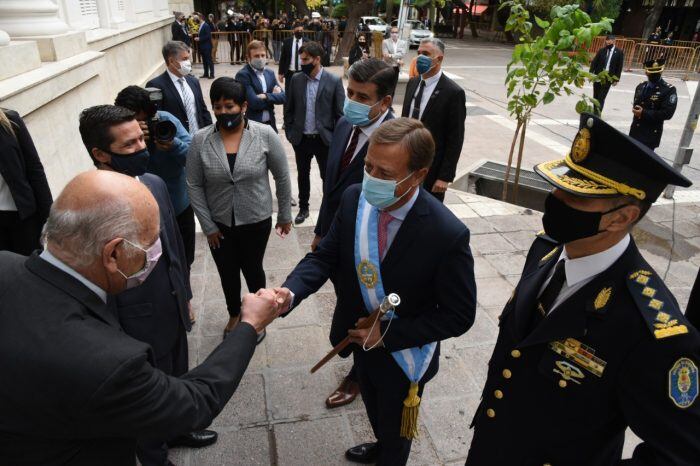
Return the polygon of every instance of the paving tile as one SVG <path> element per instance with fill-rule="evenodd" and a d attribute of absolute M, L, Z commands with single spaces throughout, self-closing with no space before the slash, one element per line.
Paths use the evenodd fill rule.
<path fill-rule="evenodd" d="M 519 215 L 491 216 L 488 220 L 498 232 L 530 231 L 542 229 L 541 215 L 539 214 Z"/>
<path fill-rule="evenodd" d="M 496 233 L 489 233 L 485 234 L 480 234 L 471 236 L 470 244 L 473 250 L 482 255 L 489 254 L 511 252 L 513 252 L 517 249 L 500 234 Z"/>
<path fill-rule="evenodd" d="M 498 272 L 484 256 L 474 256 L 474 272 L 476 278 L 481 278 L 496 277 L 500 274 Z"/>
<path fill-rule="evenodd" d="M 459 337 L 448 340 L 455 348 L 460 349 L 467 347 L 488 344 L 494 344 L 496 339 L 498 330 L 496 325 L 484 310 L 478 308 L 476 315 L 475 321 L 472 327 L 464 334 Z"/>
<path fill-rule="evenodd" d="M 222 411 L 212 424 L 212 428 L 215 429 L 222 427 L 227 429 L 244 427 L 252 424 L 265 422 L 267 419 L 265 400 L 265 394 L 262 375 L 247 373 L 243 378 L 230 400 Z"/>
<path fill-rule="evenodd" d="M 422 418 L 434 443 L 439 459 L 444 462 L 461 459 L 466 457 L 473 433 L 473 431 L 468 428 L 479 402 L 480 395 L 475 394 L 455 399 L 426 399 L 422 406 Z"/>
<path fill-rule="evenodd" d="M 424 398 L 460 397 L 479 392 L 480 393 L 481 387 L 479 387 L 473 374 L 468 371 L 466 366 L 458 356 L 449 356 L 443 352 L 440 356 L 439 371 L 437 375 L 425 385 Z"/>
<path fill-rule="evenodd" d="M 474 235 L 494 232 L 495 230 L 488 221 L 482 218 L 478 217 L 468 218 L 461 220 L 468 228 L 472 236 Z"/>
<path fill-rule="evenodd" d="M 474 378 L 479 391 L 483 389 L 486 381 L 488 370 L 488 361 L 490 360 L 493 350 L 493 345 L 487 345 L 485 346 L 464 348 L 458 351 L 462 362 L 470 375 Z"/>
<path fill-rule="evenodd" d="M 344 416 L 337 416 L 306 421 L 277 424 L 273 428 L 275 434 L 277 455 L 280 465 L 340 465 L 351 464 L 344 459 L 344 452 L 353 445 L 347 445 L 352 434 L 349 423 Z"/>
<path fill-rule="evenodd" d="M 533 230 L 525 230 L 521 231 L 502 233 L 502 236 L 514 246 L 517 250 L 524 251 L 528 251 L 536 238 L 537 231 Z"/>
<path fill-rule="evenodd" d="M 526 256 L 520 252 L 515 252 L 513 253 L 504 253 L 483 255 L 484 259 L 490 263 L 501 275 L 514 275 L 522 273 L 525 264 Z"/>
<path fill-rule="evenodd" d="M 268 351 L 268 365 L 273 368 L 303 366 L 311 367 L 323 357 L 332 348 L 327 337 L 319 326 L 310 327 L 304 327 L 281 329 L 270 329 L 265 341 Z"/>
<path fill-rule="evenodd" d="M 492 277 L 488 278 L 476 278 L 477 290 L 477 302 L 483 307 L 503 307 L 510 297 L 512 292 L 513 286 L 507 281 L 500 277 Z"/>
<path fill-rule="evenodd" d="M 306 419 L 328 414 L 328 410 L 325 406 L 325 398 L 337 387 L 337 382 L 333 376 L 333 367 L 325 367 L 314 374 L 310 374 L 307 368 L 302 369 L 266 371 L 264 377 L 268 408 L 272 419 L 278 420 L 283 419 Z"/>
<path fill-rule="evenodd" d="M 462 219 L 466 219 L 478 217 L 478 214 L 466 204 L 455 204 L 447 206 L 451 212 L 458 218 Z"/>
<path fill-rule="evenodd" d="M 264 466 L 271 464 L 268 427 L 257 427 L 230 432 L 219 432 L 219 440 L 211 446 L 199 449 L 192 450 L 192 465 L 201 466 L 229 466 L 248 465 L 253 466 L 257 465 Z"/>

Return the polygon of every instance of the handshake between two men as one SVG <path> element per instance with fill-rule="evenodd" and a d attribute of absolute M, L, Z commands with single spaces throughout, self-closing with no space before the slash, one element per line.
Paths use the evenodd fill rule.
<path fill-rule="evenodd" d="M 293 305 L 294 295 L 288 288 L 259 289 L 255 294 L 249 293 L 243 297 L 241 312 L 241 322 L 245 322 L 253 326 L 259 334 L 275 319 L 288 313 Z M 373 321 L 372 316 L 359 319 L 356 323 L 356 329 L 349 329 L 348 334 L 349 342 L 358 344 L 367 348 L 382 347 L 380 325 L 370 325 Z"/>

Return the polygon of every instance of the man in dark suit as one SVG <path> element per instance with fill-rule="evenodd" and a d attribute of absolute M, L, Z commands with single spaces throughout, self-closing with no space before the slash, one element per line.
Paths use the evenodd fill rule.
<path fill-rule="evenodd" d="M 256 40 L 249 43 L 247 49 L 248 64 L 236 74 L 235 79 L 245 86 L 247 106 L 246 117 L 251 120 L 261 122 L 269 125 L 277 132 L 274 106 L 285 104 L 286 97 L 276 80 L 275 74 L 271 69 L 266 68 L 267 60 L 267 50 L 264 43 Z"/>
<path fill-rule="evenodd" d="M 214 66 L 212 56 L 213 45 L 212 40 L 212 29 L 210 25 L 202 14 L 200 17 L 201 24 L 198 35 L 195 39 L 198 43 L 199 50 L 202 58 L 204 73 L 201 78 L 215 79 Z"/>
<path fill-rule="evenodd" d="M 40 248 L 40 238 L 42 229 L 52 203 L 52 197 L 44 169 L 31 136 L 21 117 L 16 111 L 0 109 L 0 167 L 0 250 L 6 250 L 27 256 L 34 250 Z"/>
<path fill-rule="evenodd" d="M 671 119 L 676 111 L 677 103 L 677 92 L 675 87 L 662 78 L 662 73 L 665 67 L 665 58 L 647 60 L 644 65 L 647 77 L 647 81 L 641 83 L 636 87 L 633 100 L 633 121 L 630 128 L 629 135 L 653 150 L 659 147 L 663 131 L 664 121 Z"/>
<path fill-rule="evenodd" d="M 160 233 L 158 205 L 144 184 L 117 173 L 99 170 L 83 173 L 69 183 L 53 205 L 45 228 L 46 250 L 27 257 L 0 251 L 0 367 L 4 368 L 0 390 L 0 465 L 32 465 L 119 466 L 135 464 L 135 443 L 173 437 L 208 426 L 226 404 L 236 388 L 255 350 L 256 336 L 276 314 L 274 294 L 247 295 L 243 301 L 242 322 L 202 365 L 179 377 L 168 376 L 153 366 L 155 354 L 150 346 L 124 334 L 107 297 L 139 286 L 164 258 L 159 259 Z"/>
<path fill-rule="evenodd" d="M 321 63 L 324 52 L 320 44 L 308 41 L 299 51 L 302 72 L 292 76 L 286 96 L 287 102 L 284 108 L 285 134 L 294 149 L 298 175 L 299 203 L 300 210 L 295 220 L 295 224 L 303 223 L 309 215 L 310 181 L 311 160 L 315 155 L 319 168 L 321 178 L 325 180 L 325 173 L 328 150 L 337 121 L 343 114 L 345 95 L 341 79 L 333 74 L 324 70 Z"/>
<path fill-rule="evenodd" d="M 531 245 L 520 281 L 499 318 L 499 333 L 491 359 L 482 398 L 473 419 L 474 434 L 466 465 L 471 466 L 533 465 L 692 465 L 700 458 L 700 441 L 688 432 L 700 432 L 699 374 L 700 334 L 683 316 L 673 295 L 639 251 L 630 232 L 668 184 L 690 187 L 690 181 L 657 156 L 654 152 L 593 115 L 583 113 L 579 131 L 566 158 L 538 164 L 534 169 L 555 188 L 544 202 L 543 231 Z M 628 460 L 621 460 L 626 428 L 630 427 L 642 440 Z"/>
<path fill-rule="evenodd" d="M 171 33 L 173 41 L 180 41 L 184 43 L 189 46 L 191 45 L 191 39 L 188 32 L 185 16 L 183 13 L 177 13 L 175 21 L 171 24 Z"/>
<path fill-rule="evenodd" d="M 600 49 L 596 54 L 590 65 L 590 72 L 597 75 L 603 71 L 607 71 L 613 80 L 605 83 L 594 82 L 593 87 L 593 96 L 600 104 L 599 110 L 602 112 L 605 100 L 611 85 L 616 86 L 620 79 L 623 67 L 624 59 L 624 55 L 621 49 L 615 47 L 615 35 L 607 35 L 605 42 L 605 47 Z"/>
<path fill-rule="evenodd" d="M 421 76 L 413 78 L 408 82 L 401 116 L 419 119 L 430 130 L 436 144 L 436 151 L 433 164 L 425 180 L 425 188 L 441 201 L 444 201 L 445 193 L 449 184 L 456 177 L 456 169 L 464 141 L 466 110 L 466 97 L 463 89 L 441 71 L 441 66 L 444 56 L 444 43 L 438 38 L 422 40 L 418 49 L 417 69 Z"/>
<path fill-rule="evenodd" d="M 334 346 L 350 334 L 352 344 L 339 353 L 344 358 L 352 353 L 363 400 L 377 442 L 359 445 L 348 450 L 345 456 L 353 462 L 385 464 L 405 464 L 410 452 L 411 440 L 417 433 L 417 412 L 423 387 L 437 372 L 441 340 L 461 335 L 469 329 L 475 319 L 476 291 L 468 228 L 420 186 L 429 169 L 434 151 L 432 137 L 420 122 L 405 117 L 384 122 L 372 135 L 365 160 L 365 173 L 362 187 L 355 185 L 347 189 L 330 229 L 315 251 L 307 255 L 290 274 L 282 287 L 274 290 L 283 301 L 280 312 L 297 305 L 333 276 L 337 292 L 337 302 L 330 333 L 330 341 Z M 397 293 L 402 301 L 395 315 L 371 327 L 362 328 L 369 313 L 390 293 Z M 407 351 L 414 363 L 410 368 L 400 361 L 408 360 Z"/>
<path fill-rule="evenodd" d="M 98 169 L 114 171 L 136 178 L 149 188 L 159 207 L 160 219 L 160 243 L 162 247 L 162 257 L 142 286 L 123 292 L 111 299 L 122 327 L 128 335 L 150 345 L 153 351 L 155 366 L 167 375 L 180 376 L 188 371 L 188 352 L 186 332 L 190 330 L 190 302 L 192 295 L 189 280 L 189 268 L 182 239 L 166 186 L 162 179 L 146 172 L 149 156 L 145 141 L 141 140 L 143 133 L 134 113 L 126 108 L 109 105 L 101 105 L 85 109 L 80 116 L 80 133 L 86 148 Z M 167 447 L 163 438 L 152 442 L 140 442 L 136 451 L 143 466 L 167 466 Z M 217 436 L 214 431 L 197 431 L 170 441 L 171 446 L 203 447 L 215 443 Z"/>
<path fill-rule="evenodd" d="M 334 131 L 329 151 L 326 175 L 323 188 L 323 199 L 314 231 L 315 236 L 311 246 L 312 252 L 327 233 L 336 214 L 344 192 L 349 186 L 362 182 L 364 170 L 364 162 L 370 135 L 384 122 L 394 118 L 391 108 L 392 98 L 396 86 L 397 76 L 395 69 L 383 61 L 373 58 L 355 63 L 348 71 L 347 99 L 345 103 L 345 115 L 340 118 Z M 326 405 L 329 409 L 338 407 L 351 403 L 359 393 L 359 386 L 353 368 L 339 386 L 326 400 Z"/>
<path fill-rule="evenodd" d="M 303 35 L 304 28 L 302 24 L 298 22 L 293 26 L 293 36 L 288 38 L 283 41 L 278 70 L 278 80 L 285 85 L 285 92 L 288 93 L 288 88 L 293 74 L 301 70 L 300 48 L 310 40 Z"/>
<path fill-rule="evenodd" d="M 212 124 L 211 116 L 205 103 L 200 85 L 197 79 L 190 75 L 192 69 L 190 59 L 190 48 L 182 42 L 170 41 L 164 45 L 162 52 L 167 68 L 165 72 L 148 82 L 145 87 L 155 87 L 163 90 L 163 100 L 161 109 L 170 113 L 179 119 L 192 135 L 199 129 Z"/>

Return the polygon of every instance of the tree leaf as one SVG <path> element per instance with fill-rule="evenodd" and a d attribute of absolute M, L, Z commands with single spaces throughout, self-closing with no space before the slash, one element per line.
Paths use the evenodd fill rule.
<path fill-rule="evenodd" d="M 554 94 L 550 92 L 546 92 L 543 97 L 542 101 L 544 104 L 548 104 L 552 102 L 554 100 L 555 96 Z"/>

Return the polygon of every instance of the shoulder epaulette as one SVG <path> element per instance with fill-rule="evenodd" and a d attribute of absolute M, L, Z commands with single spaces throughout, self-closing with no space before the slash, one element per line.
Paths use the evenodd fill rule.
<path fill-rule="evenodd" d="M 660 339 L 688 333 L 685 317 L 658 277 L 650 270 L 641 269 L 631 273 L 628 277 L 627 284 L 634 300 L 648 328 L 656 339 Z"/>

